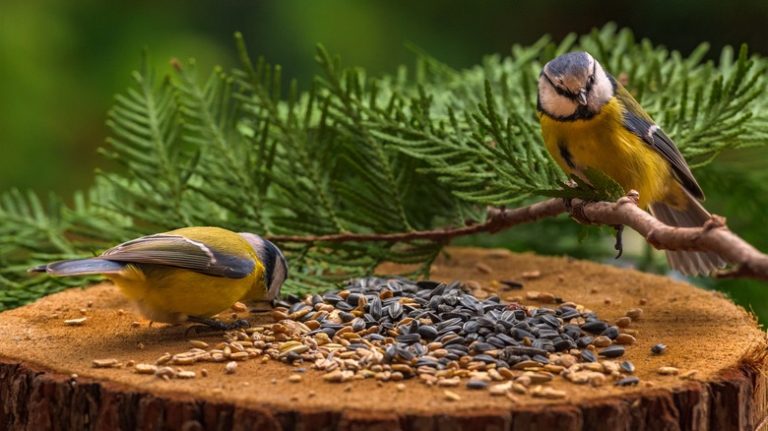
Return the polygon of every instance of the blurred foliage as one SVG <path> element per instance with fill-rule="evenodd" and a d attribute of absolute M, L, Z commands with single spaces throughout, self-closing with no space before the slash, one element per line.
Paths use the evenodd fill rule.
<path fill-rule="evenodd" d="M 768 17 L 768 3 L 761 0 L 743 0 L 724 4 L 710 0 L 699 2 L 580 2 L 548 1 L 517 5 L 503 1 L 483 2 L 482 7 L 459 1 L 431 1 L 414 3 L 401 1 L 243 2 L 234 1 L 100 2 L 93 0 L 75 0 L 67 2 L 7 0 L 0 3 L 0 149 L 0 191 L 14 187 L 61 195 L 68 206 L 83 204 L 85 195 L 73 201 L 70 192 L 92 186 L 94 168 L 115 169 L 95 152 L 107 134 L 104 114 L 112 103 L 110 96 L 128 86 L 141 49 L 150 47 L 155 68 L 162 72 L 170 70 L 168 59 L 196 57 L 199 70 L 209 71 L 215 63 L 227 67 L 235 63 L 236 53 L 230 39 L 234 29 L 242 30 L 252 51 L 283 65 L 283 72 L 307 88 L 318 68 L 312 59 L 315 44 L 320 41 L 350 64 L 364 66 L 370 75 L 395 72 L 395 65 L 412 62 L 413 54 L 403 46 L 409 41 L 456 71 L 476 63 L 481 56 L 490 52 L 506 53 L 513 42 L 530 44 L 545 32 L 559 39 L 572 31 L 582 33 L 609 20 L 630 26 L 637 35 L 688 53 L 705 39 L 714 46 L 704 58 L 715 59 L 723 46 L 748 42 L 752 52 L 768 53 L 768 36 L 764 27 Z M 716 163 L 695 171 L 707 194 L 707 206 L 715 213 L 727 215 L 731 228 L 761 249 L 766 251 L 764 217 L 768 156 L 763 148 L 726 151 Z M 586 240 L 581 240 L 584 228 L 565 219 L 548 220 L 490 237 L 466 239 L 461 242 L 505 246 L 515 249 L 599 259 L 611 257 L 610 238 L 589 228 Z M 739 302 L 754 309 L 765 322 L 768 317 L 768 295 L 762 282 L 695 280 L 702 284 L 726 290 Z M 641 268 L 664 270 L 660 254 L 640 252 L 633 257 Z M 657 118 L 667 130 L 677 127 L 676 118 Z M 125 226 L 125 221 L 105 219 L 105 226 Z"/>

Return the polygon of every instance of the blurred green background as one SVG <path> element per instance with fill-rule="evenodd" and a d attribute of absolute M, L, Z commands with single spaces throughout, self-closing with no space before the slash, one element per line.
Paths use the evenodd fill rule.
<path fill-rule="evenodd" d="M 1 0 L 0 5 L 0 191 L 14 187 L 69 196 L 73 190 L 90 186 L 94 169 L 107 163 L 95 153 L 108 133 L 104 123 L 113 95 L 129 85 L 130 72 L 139 65 L 142 50 L 147 47 L 157 68 L 168 68 L 168 59 L 196 57 L 204 72 L 216 64 L 227 66 L 234 63 L 233 31 L 242 31 L 251 51 L 284 66 L 284 74 L 306 84 L 317 70 L 313 60 L 315 45 L 322 42 L 331 52 L 341 54 L 344 64 L 362 66 L 374 74 L 393 72 L 399 63 L 411 64 L 414 56 L 404 45 L 409 41 L 449 65 L 460 69 L 477 63 L 484 54 L 507 53 L 512 43 L 529 44 L 547 32 L 558 39 L 570 32 L 584 33 L 609 21 L 632 28 L 636 36 L 687 53 L 704 40 L 711 44 L 710 58 L 716 59 L 722 46 L 748 43 L 751 51 L 768 56 L 768 0 L 611 2 L 546 0 L 535 2 L 491 1 L 405 1 L 399 0 L 247 1 L 243 0 L 195 1 Z M 768 205 L 768 155 L 763 149 L 726 154 L 713 165 L 697 172 L 712 211 L 728 216 L 731 227 L 762 250 L 768 250 L 764 212 Z M 577 242 L 575 225 L 566 222 L 550 221 L 489 238 L 474 238 L 470 242 L 594 258 L 607 258 L 611 248 L 600 241 Z M 700 284 L 724 290 L 768 322 L 768 286 L 758 282 L 696 280 Z M 660 270 L 659 260 L 640 247 L 634 253 L 639 267 Z"/>

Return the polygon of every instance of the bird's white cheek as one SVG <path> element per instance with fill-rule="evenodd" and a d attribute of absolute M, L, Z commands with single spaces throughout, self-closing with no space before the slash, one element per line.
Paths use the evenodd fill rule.
<path fill-rule="evenodd" d="M 589 104 L 590 110 L 594 112 L 599 112 L 600 108 L 608 102 L 613 96 L 613 88 L 611 83 L 604 71 L 600 68 L 597 74 L 598 76 L 595 85 L 592 89 Z"/>
<path fill-rule="evenodd" d="M 561 117 L 566 117 L 575 113 L 577 109 L 577 103 L 567 98 L 558 95 L 552 87 L 546 84 L 540 86 L 540 99 L 542 107 L 546 112 L 554 116 Z"/>

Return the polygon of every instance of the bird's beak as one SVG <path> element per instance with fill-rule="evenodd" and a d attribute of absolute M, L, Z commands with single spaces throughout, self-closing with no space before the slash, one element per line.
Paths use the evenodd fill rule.
<path fill-rule="evenodd" d="M 583 106 L 586 106 L 588 102 L 587 97 L 587 90 L 583 89 L 579 91 L 578 98 L 578 103 Z"/>

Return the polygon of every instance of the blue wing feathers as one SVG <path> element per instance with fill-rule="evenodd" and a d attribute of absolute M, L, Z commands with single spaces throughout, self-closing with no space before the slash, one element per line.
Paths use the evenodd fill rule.
<path fill-rule="evenodd" d="M 95 258 L 91 259 L 73 260 L 55 262 L 50 264 L 33 268 L 29 271 L 36 272 L 45 272 L 52 275 L 61 276 L 91 275 L 117 273 L 121 271 L 127 264 L 119 262 Z"/>
<path fill-rule="evenodd" d="M 704 193 L 693 176 L 684 158 L 672 140 L 666 135 L 662 129 L 657 126 L 650 120 L 629 110 L 624 111 L 624 127 L 639 137 L 660 154 L 670 165 L 678 180 L 691 195 L 700 200 L 704 200 Z"/>

